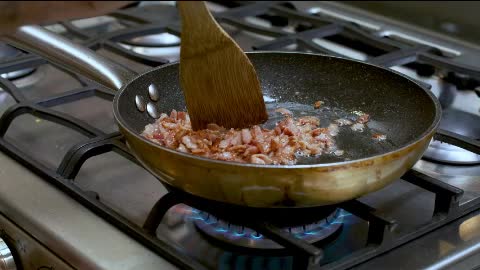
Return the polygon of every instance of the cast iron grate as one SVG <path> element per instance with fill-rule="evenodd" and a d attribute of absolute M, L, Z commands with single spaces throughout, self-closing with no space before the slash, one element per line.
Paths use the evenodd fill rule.
<path fill-rule="evenodd" d="M 183 203 L 227 220 L 235 218 L 220 208 L 183 192 L 173 189 L 156 203 L 143 227 L 137 226 L 115 211 L 97 200 L 97 195 L 80 189 L 73 182 L 83 163 L 91 157 L 113 151 L 137 163 L 128 150 L 120 133 L 116 132 L 108 134 L 70 115 L 50 109 L 50 107 L 76 101 L 93 96 L 113 100 L 114 92 L 92 85 L 79 76 L 72 74 L 83 86 L 51 97 L 29 101 L 14 84 L 0 77 L 0 87 L 12 96 L 16 103 L 0 117 L 0 149 L 19 162 L 81 203 L 85 206 L 147 247 L 183 269 L 205 269 L 201 264 L 182 252 L 176 244 L 153 233 L 168 209 L 175 205 Z M 253 49 L 270 50 L 279 50 L 292 43 L 300 43 L 304 50 L 330 54 L 337 54 L 311 41 L 312 37 L 326 37 L 343 34 L 367 45 L 362 48 L 373 48 L 373 56 L 368 58 L 367 62 L 388 67 L 411 64 L 416 62 L 429 65 L 439 70 L 446 70 L 454 74 L 460 74 L 471 83 L 480 80 L 480 70 L 470 67 L 456 64 L 436 49 L 421 45 L 412 46 L 377 36 L 353 24 L 299 12 L 283 2 L 241 3 L 230 2 L 231 9 L 215 15 L 218 20 L 255 33 L 276 37 L 273 41 L 256 45 Z M 309 269 L 345 269 L 361 263 L 412 240 L 480 207 L 480 197 L 461 205 L 458 203 L 464 191 L 414 170 L 410 170 L 401 178 L 435 194 L 435 208 L 431 221 L 398 238 L 390 233 L 396 222 L 384 216 L 375 209 L 357 200 L 342 203 L 339 207 L 356 216 L 369 222 L 367 245 L 358 251 L 326 265 L 318 265 L 322 258 L 322 249 L 287 234 L 274 225 L 259 219 L 241 224 L 256 230 L 287 248 L 294 256 L 296 266 Z M 8 142 L 4 136 L 15 117 L 28 113 L 75 130 L 87 136 L 88 140 L 80 142 L 69 150 L 58 168 L 51 168 L 32 158 L 22 149 Z M 117 42 L 133 37 L 166 32 L 179 36 L 179 25 L 177 21 L 157 22 L 142 17 L 142 13 L 132 9 L 118 12 L 112 16 L 133 21 L 127 28 L 96 36 L 67 22 L 62 23 L 71 34 L 83 40 L 83 44 L 93 49 L 103 48 L 148 66 L 155 66 L 167 63 L 166 59 L 145 56 L 119 46 Z M 435 134 L 435 139 L 461 147 L 480 155 L 480 142 L 442 129 Z M 30 67 L 37 67 L 48 62 L 35 55 L 29 54 L 0 64 L 0 74 Z M 242 20 L 246 16 L 255 16 L 272 21 L 272 28 L 262 27 Z M 301 22 L 294 33 L 281 30 L 283 26 L 291 20 Z M 251 212 L 239 208 L 235 215 L 248 216 Z"/>

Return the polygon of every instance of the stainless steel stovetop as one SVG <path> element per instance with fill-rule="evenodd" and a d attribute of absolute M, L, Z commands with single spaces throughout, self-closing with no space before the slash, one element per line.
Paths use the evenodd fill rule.
<path fill-rule="evenodd" d="M 48 108 L 44 111 L 33 110 L 14 118 L 3 137 L 8 144 L 2 144 L 0 155 L 0 235 L 14 252 L 16 263 L 27 269 L 105 269 L 173 269 L 184 267 L 214 269 L 294 269 L 297 265 L 292 255 L 273 252 L 247 251 L 214 240 L 197 229 L 195 223 L 208 222 L 207 218 L 191 207 L 179 204 L 168 211 L 155 232 L 155 237 L 170 245 L 161 251 L 150 244 L 128 233 L 131 228 L 141 228 L 159 199 L 168 192 L 160 182 L 135 163 L 114 151 L 95 153 L 87 159 L 76 174 L 67 175 L 61 170 L 65 156 L 72 147 L 100 134 L 109 134 L 117 130 L 111 108 L 110 96 L 81 91 L 95 88 L 88 83 L 31 55 L 17 53 L 0 61 L 0 72 L 5 74 L 0 82 L 3 89 L 12 88 L 7 82 L 12 82 L 26 99 Z M 391 20 L 334 2 L 295 2 L 293 6 L 304 14 L 300 17 L 288 13 L 288 4 L 279 9 L 270 9 L 266 16 L 258 16 L 266 6 L 276 6 L 270 2 L 263 4 L 245 13 L 243 20 L 234 20 L 223 17 L 224 26 L 244 50 L 260 49 L 295 50 L 334 53 L 357 59 L 369 61 L 383 49 L 387 50 L 396 44 L 434 48 L 461 72 L 468 66 L 468 74 L 453 74 L 450 66 L 439 64 L 433 68 L 426 65 L 407 66 L 400 60 L 393 68 L 429 85 L 441 102 L 445 112 L 441 128 L 478 140 L 480 133 L 477 123 L 480 116 L 480 99 L 475 92 L 480 75 L 480 47 L 404 23 Z M 111 15 L 48 26 L 52 30 L 89 45 L 103 43 L 103 48 L 97 51 L 137 71 L 179 59 L 178 17 L 172 2 L 149 2 Z M 369 260 L 355 265 L 354 269 L 471 269 L 480 265 L 480 211 L 472 207 L 461 217 L 441 227 Z M 407 237 L 418 227 L 431 221 L 435 205 L 435 194 L 401 179 L 386 188 L 358 199 L 397 222 L 391 234 L 398 238 Z M 480 195 L 480 156 L 451 145 L 434 141 L 423 159 L 414 166 L 417 171 L 464 190 L 459 204 L 480 206 L 476 200 Z M 369 224 L 355 215 L 344 212 L 342 229 L 318 246 L 324 253 L 320 264 L 326 269 L 344 269 L 337 262 L 365 248 Z M 275 43 L 288 35 L 321 27 L 315 20 L 338 23 L 354 28 L 343 37 L 309 37 L 309 41 L 286 42 L 279 46 Z M 93 127 L 97 133 L 93 136 L 56 123 L 48 114 L 48 110 L 79 119 Z M 5 91 L 0 93 L 0 114 L 8 113 L 16 102 L 14 96 Z M 101 202 L 102 210 L 115 212 L 126 225 L 90 207 L 90 200 Z M 64 102 L 51 101 L 50 97 L 67 93 L 72 93 Z M 210 2 L 211 9 L 219 13 L 232 9 Z M 37 168 L 25 163 L 34 159 Z M 56 178 L 62 185 L 44 179 Z M 148 233 L 141 231 L 133 235 L 143 236 Z M 379 41 L 387 38 L 387 46 Z M 236 226 L 233 233 L 242 231 Z M 177 264 L 178 258 L 186 263 Z M 20 151 L 12 155 L 11 149 Z M 71 187 L 71 192 L 61 187 Z"/>

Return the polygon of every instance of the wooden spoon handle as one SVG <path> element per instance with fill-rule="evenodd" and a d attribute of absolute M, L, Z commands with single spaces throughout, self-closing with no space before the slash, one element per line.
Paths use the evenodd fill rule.
<path fill-rule="evenodd" d="M 182 44 L 182 53 L 187 57 L 194 56 L 195 54 L 206 53 L 206 50 L 211 49 L 215 49 L 220 43 L 218 42 L 234 42 L 216 21 L 208 9 L 204 1 L 177 1 L 182 23 L 182 32 L 181 36 Z M 195 51 L 189 50 L 187 48 L 195 48 Z M 198 44 L 200 40 L 203 44 Z M 200 51 L 199 48 L 205 48 Z"/>
<path fill-rule="evenodd" d="M 205 128 L 208 124 L 213 123 L 229 128 L 242 128 L 265 122 L 268 118 L 259 81 L 254 68 L 249 59 L 234 40 L 222 29 L 212 16 L 204 2 L 194 1 L 178 1 L 178 6 L 182 21 L 180 57 L 180 80 L 193 130 Z"/>
<path fill-rule="evenodd" d="M 178 1 L 177 4 L 181 16 L 182 24 L 186 24 L 190 26 L 203 26 L 208 23 L 216 25 L 216 23 L 213 17 L 207 7 L 204 1 Z"/>
<path fill-rule="evenodd" d="M 178 9 L 179 8 L 180 12 L 191 15 L 186 18 L 185 19 L 186 22 L 192 21 L 201 18 L 206 14 L 210 14 L 210 13 L 204 1 L 178 1 L 177 4 Z M 182 22 L 184 22 L 183 18 L 182 17 Z M 203 15 L 198 15 L 201 14 Z"/>

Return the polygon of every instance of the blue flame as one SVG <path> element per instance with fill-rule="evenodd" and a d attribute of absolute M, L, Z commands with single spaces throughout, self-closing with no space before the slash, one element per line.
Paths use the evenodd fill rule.
<path fill-rule="evenodd" d="M 320 231 L 308 231 L 310 232 L 305 232 L 302 234 L 307 235 L 316 235 L 320 233 Z"/>
<path fill-rule="evenodd" d="M 233 235 L 239 237 L 246 235 L 245 234 L 245 232 L 240 232 L 242 233 L 236 232 L 234 232 Z"/>
<path fill-rule="evenodd" d="M 200 216 L 193 215 L 191 216 L 187 216 L 186 219 L 189 220 L 200 220 L 204 221 L 204 218 Z"/>
<path fill-rule="evenodd" d="M 245 228 L 240 232 L 235 229 L 235 226 L 226 226 L 217 221 L 217 219 L 212 217 L 208 215 L 202 215 L 200 211 L 192 208 L 191 215 L 186 216 L 187 219 L 194 220 L 201 220 L 206 224 L 215 226 L 215 231 L 224 234 L 229 234 L 235 237 L 245 237 L 253 240 L 258 240 L 264 238 L 263 235 L 250 229 Z M 352 216 L 351 214 L 342 209 L 340 209 L 330 218 L 334 220 L 326 220 L 322 221 L 317 224 L 311 229 L 300 232 L 293 233 L 291 234 L 297 238 L 302 239 L 308 236 L 317 235 L 324 233 L 333 225 L 338 224 L 343 224 L 344 217 Z"/>
<path fill-rule="evenodd" d="M 264 237 L 262 236 L 264 235 L 256 233 L 252 233 L 250 236 L 250 238 L 256 239 L 260 239 Z M 256 235 L 257 234 L 259 235 Z"/>
<path fill-rule="evenodd" d="M 228 232 L 228 229 L 222 227 L 217 227 L 215 230 L 218 232 L 224 233 L 222 232 Z"/>
<path fill-rule="evenodd" d="M 351 216 L 352 214 L 342 209 L 339 209 L 336 214 L 335 216 L 338 218 L 343 217 L 341 218 Z"/>

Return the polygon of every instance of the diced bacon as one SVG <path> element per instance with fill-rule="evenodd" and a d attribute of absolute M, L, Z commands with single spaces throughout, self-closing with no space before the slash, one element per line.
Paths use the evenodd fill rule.
<path fill-rule="evenodd" d="M 184 152 L 184 153 L 188 153 L 188 149 L 182 144 L 179 144 L 178 149 L 177 147 L 177 151 Z"/>
<path fill-rule="evenodd" d="M 180 120 L 186 120 L 186 112 L 179 111 L 181 112 L 177 112 L 177 119 Z"/>
<path fill-rule="evenodd" d="M 379 141 L 383 141 L 387 139 L 387 136 L 383 134 L 376 133 L 372 135 L 372 138 L 375 140 Z"/>
<path fill-rule="evenodd" d="M 252 137 L 251 133 L 249 129 L 242 129 L 241 133 L 242 141 L 244 144 L 248 144 L 252 141 Z"/>
<path fill-rule="evenodd" d="M 253 156 L 252 154 L 250 161 L 255 164 L 272 164 L 273 162 L 269 157 L 263 154 L 254 154 Z"/>
<path fill-rule="evenodd" d="M 174 135 L 170 133 L 166 133 L 166 135 L 164 139 L 164 143 L 166 147 L 170 148 L 175 149 L 179 144 L 178 140 L 175 139 Z"/>
<path fill-rule="evenodd" d="M 324 133 L 322 133 L 317 136 L 315 138 L 320 141 L 326 142 L 326 141 L 331 139 L 332 138 L 328 135 Z"/>
<path fill-rule="evenodd" d="M 156 128 L 154 124 L 149 124 L 147 125 L 146 125 L 143 133 L 150 136 L 154 134 Z"/>
<path fill-rule="evenodd" d="M 250 146 L 245 150 L 244 155 L 244 156 L 248 157 L 248 156 L 259 153 L 259 149 L 255 146 Z"/>
<path fill-rule="evenodd" d="M 278 137 L 276 137 L 272 139 L 270 144 L 270 148 L 272 151 L 276 151 L 282 147 L 282 143 L 280 142 L 280 138 Z"/>
<path fill-rule="evenodd" d="M 182 136 L 183 138 L 186 134 L 187 136 L 188 131 L 183 129 L 178 130 L 173 131 L 174 133 L 174 138 L 179 141 L 182 140 Z"/>
<path fill-rule="evenodd" d="M 347 119 L 341 118 L 342 119 L 338 119 L 334 121 L 340 126 L 352 125 L 353 123 L 353 122 Z"/>
<path fill-rule="evenodd" d="M 161 113 L 160 117 L 158 117 L 160 118 L 156 120 L 159 122 L 163 120 L 163 119 L 168 118 L 168 115 L 165 113 Z"/>
<path fill-rule="evenodd" d="M 152 138 L 158 140 L 162 140 L 164 139 L 164 135 L 161 133 L 154 133 L 152 136 Z"/>
<path fill-rule="evenodd" d="M 234 131 L 234 135 L 233 133 L 232 138 L 230 144 L 236 146 L 234 145 L 238 145 L 242 144 L 242 136 L 240 131 Z"/>
<path fill-rule="evenodd" d="M 359 132 L 363 132 L 365 128 L 365 125 L 361 123 L 355 123 L 355 124 L 351 126 L 351 129 L 354 131 Z"/>
<path fill-rule="evenodd" d="M 270 144 L 264 141 L 260 142 L 257 142 L 256 145 L 260 152 L 261 153 L 268 153 L 270 150 Z"/>
<path fill-rule="evenodd" d="M 301 125 L 310 124 L 316 126 L 320 125 L 320 119 L 316 118 L 318 117 L 310 116 L 299 117 L 298 121 Z"/>
<path fill-rule="evenodd" d="M 286 118 L 283 123 L 281 121 L 280 127 L 282 130 L 284 134 L 292 136 L 297 134 L 299 132 L 298 128 L 294 123 L 292 118 Z"/>
<path fill-rule="evenodd" d="M 234 145 L 236 146 L 232 146 L 227 149 L 227 151 L 232 152 L 240 153 L 244 153 L 247 148 L 247 146 L 245 145 Z"/>
<path fill-rule="evenodd" d="M 309 150 L 311 155 L 320 155 L 324 149 L 323 144 L 319 144 L 309 143 L 311 144 L 306 144 L 305 148 Z"/>
<path fill-rule="evenodd" d="M 277 125 L 274 129 L 275 135 L 280 135 L 282 133 L 281 128 Z"/>
<path fill-rule="evenodd" d="M 283 132 L 284 134 L 292 136 L 296 134 L 297 128 L 292 125 L 289 126 L 284 128 Z"/>
<path fill-rule="evenodd" d="M 318 109 L 325 103 L 322 101 L 316 101 L 314 104 L 314 108 L 317 109 Z"/>
<path fill-rule="evenodd" d="M 219 148 L 223 149 L 227 148 L 230 144 L 230 139 L 225 139 L 221 141 L 218 146 Z"/>
<path fill-rule="evenodd" d="M 162 122 L 162 126 L 165 128 L 170 129 L 176 129 L 178 126 L 178 124 L 166 122 Z"/>
<path fill-rule="evenodd" d="M 344 151 L 337 149 L 334 137 L 338 135 L 340 126 L 350 125 L 354 131 L 363 131 L 365 127 L 363 121 L 368 121 L 368 114 L 359 112 L 356 124 L 346 119 L 338 119 L 327 127 L 319 128 L 320 122 L 319 117 L 311 116 L 304 116 L 297 119 L 292 116 L 290 111 L 281 108 L 276 111 L 284 114 L 285 118 L 278 122 L 273 129 L 267 129 L 257 125 L 250 128 L 238 129 L 226 129 L 213 123 L 208 125 L 206 129 L 193 131 L 191 126 L 189 114 L 185 112 L 172 110 L 170 114 L 163 113 L 153 124 L 146 125 L 142 135 L 147 139 L 162 146 L 181 152 L 219 160 L 244 163 L 267 164 L 295 164 L 298 156 L 316 156 L 324 154 L 330 154 L 338 156 L 344 155 Z M 384 134 L 374 134 L 372 138 L 379 141 L 387 138 Z"/>
<path fill-rule="evenodd" d="M 279 108 L 274 111 L 282 114 L 282 115 L 286 115 L 290 116 L 293 115 L 291 111 L 287 109 L 283 108 Z"/>
<path fill-rule="evenodd" d="M 198 145 L 197 144 L 193 142 L 192 138 L 189 136 L 183 136 L 181 140 L 184 145 L 189 149 L 191 150 L 193 149 L 197 149 L 198 147 Z"/>
<path fill-rule="evenodd" d="M 331 136 L 337 136 L 339 132 L 339 126 L 336 124 L 330 124 L 328 127 L 328 131 Z"/>
<path fill-rule="evenodd" d="M 257 141 L 261 141 L 259 140 L 263 141 L 264 137 L 263 133 L 261 129 L 258 125 L 254 125 L 256 126 L 253 126 L 253 138 Z"/>
<path fill-rule="evenodd" d="M 170 119 L 171 118 L 176 120 L 177 118 L 177 111 L 176 110 L 172 110 L 170 115 Z"/>
<path fill-rule="evenodd" d="M 202 154 L 206 152 L 206 150 L 204 149 L 191 149 L 191 152 L 194 154 Z"/>
<path fill-rule="evenodd" d="M 229 161 L 233 160 L 234 158 L 233 154 L 229 152 L 221 152 L 216 155 L 216 158 L 220 160 Z"/>
<path fill-rule="evenodd" d="M 365 114 L 365 113 L 361 115 L 357 118 L 357 122 L 363 124 L 367 123 L 368 122 L 370 118 L 369 114 Z"/>
<path fill-rule="evenodd" d="M 319 135 L 323 133 L 328 133 L 328 128 L 317 128 L 311 131 L 311 135 L 314 137 Z"/>
<path fill-rule="evenodd" d="M 293 156 L 295 151 L 294 147 L 293 147 L 289 145 L 284 147 L 283 146 L 280 150 L 279 148 L 279 153 L 281 156 L 282 154 L 284 158 L 287 158 Z"/>

